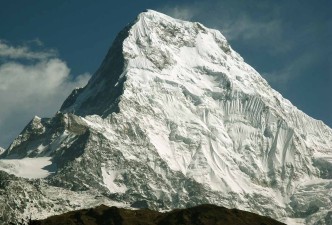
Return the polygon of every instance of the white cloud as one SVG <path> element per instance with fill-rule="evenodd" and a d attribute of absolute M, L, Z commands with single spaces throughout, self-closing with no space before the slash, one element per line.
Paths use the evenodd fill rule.
<path fill-rule="evenodd" d="M 45 51 L 33 51 L 29 48 L 30 47 L 25 45 L 21 46 L 13 46 L 9 44 L 5 41 L 4 40 L 0 40 L 0 57 L 4 58 L 15 59 L 39 59 L 37 60 L 45 59 L 56 56 L 56 51 L 51 49 L 49 49 Z M 35 39 L 35 40 L 30 41 L 27 43 L 33 43 L 37 45 L 42 46 L 43 45 L 41 41 L 39 39 Z"/>
<path fill-rule="evenodd" d="M 58 58 L 51 57 L 51 53 L 44 51 L 39 52 L 35 51 L 31 51 L 28 47 L 15 47 L 11 46 L 10 48 L 0 48 L 0 57 L 35 59 L 35 60 L 27 64 L 24 64 L 14 60 L 7 61 L 0 65 L 0 146 L 6 147 L 13 139 L 35 115 L 46 117 L 52 116 L 58 110 L 65 99 L 75 87 L 80 87 L 86 84 L 90 77 L 88 73 L 73 77 L 70 73 L 70 70 L 64 61 Z M 8 49 L 3 53 L 2 49 Z"/>

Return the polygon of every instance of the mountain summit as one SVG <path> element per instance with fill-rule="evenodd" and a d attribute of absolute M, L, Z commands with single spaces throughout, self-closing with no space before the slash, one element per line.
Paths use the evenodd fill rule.
<path fill-rule="evenodd" d="M 54 117 L 49 119 L 34 118 L 1 156 L 0 169 L 20 177 L 15 177 L 4 172 L 0 174 L 7 181 L 6 185 L 0 185 L 0 212 L 7 215 L 6 220 L 23 217 L 39 211 L 39 218 L 73 209 L 86 208 L 101 204 L 141 208 L 168 209 L 193 206 L 204 203 L 210 203 L 254 212 L 277 219 L 289 224 L 329 224 L 332 220 L 332 150 L 332 130 L 321 122 L 311 118 L 299 110 L 269 86 L 267 82 L 234 51 L 220 31 L 207 28 L 199 23 L 178 20 L 151 10 L 140 14 L 136 20 L 119 33 L 100 67 L 85 87 L 74 90 Z M 29 168 L 28 160 L 35 162 L 33 167 L 40 175 L 39 179 L 29 180 L 30 176 L 21 172 L 20 168 Z M 25 165 L 18 168 L 14 165 Z"/>

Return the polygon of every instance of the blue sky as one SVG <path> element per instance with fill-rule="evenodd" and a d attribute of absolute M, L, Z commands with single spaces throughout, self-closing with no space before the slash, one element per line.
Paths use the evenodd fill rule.
<path fill-rule="evenodd" d="M 59 0 L 55 1 L 33 0 L 14 0 L 10 1 L 0 0 L 0 145 L 5 148 L 35 114 L 44 117 L 52 116 L 59 108 L 65 98 L 75 86 L 84 85 L 100 64 L 115 36 L 123 27 L 135 19 L 138 14 L 146 9 L 153 9 L 178 18 L 200 22 L 209 27 L 218 29 L 226 36 L 233 48 L 243 56 L 245 60 L 269 81 L 270 85 L 300 109 L 314 118 L 322 120 L 332 128 L 332 44 L 332 20 L 331 15 L 332 1 L 328 0 L 313 1 L 309 0 L 276 1 L 272 0 L 228 0 L 182 1 L 158 0 L 123 1 Z"/>

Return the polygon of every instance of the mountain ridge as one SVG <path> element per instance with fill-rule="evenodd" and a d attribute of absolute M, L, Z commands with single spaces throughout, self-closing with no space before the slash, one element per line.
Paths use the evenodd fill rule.
<path fill-rule="evenodd" d="M 165 224 L 169 225 L 174 224 L 184 224 L 188 225 L 193 224 L 198 224 L 202 225 L 207 224 L 211 225 L 216 224 L 224 224 L 226 221 L 228 225 L 236 224 L 249 225 L 263 225 L 261 224 L 270 225 L 282 225 L 282 223 L 275 221 L 270 218 L 261 216 L 251 213 L 235 209 L 229 209 L 212 205 L 201 205 L 186 209 L 176 209 L 169 212 L 163 212 L 163 213 L 146 209 L 131 210 L 114 207 L 109 207 L 102 205 L 95 208 L 75 211 L 66 213 L 66 214 L 51 217 L 41 221 L 31 221 L 29 225 L 57 224 L 61 223 L 62 225 L 69 224 L 79 224 L 83 225 L 94 224 L 121 224 L 126 225 L 133 224 L 137 225 L 138 224 L 157 224 L 161 225 Z"/>

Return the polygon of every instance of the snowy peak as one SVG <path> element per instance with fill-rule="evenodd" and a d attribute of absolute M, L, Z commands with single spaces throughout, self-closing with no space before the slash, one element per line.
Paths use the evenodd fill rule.
<path fill-rule="evenodd" d="M 193 47 L 203 43 L 196 43 L 196 38 L 199 33 L 207 33 L 209 30 L 199 23 L 194 23 L 177 20 L 165 15 L 149 9 L 148 11 L 140 14 L 135 22 L 127 27 L 119 33 L 101 66 L 91 79 L 86 88 L 75 89 L 61 107 L 61 112 L 71 112 L 80 115 L 86 115 L 97 114 L 105 117 L 110 114 L 119 110 L 117 104 L 124 88 L 123 85 L 127 78 L 126 69 L 133 67 L 145 69 L 151 68 L 161 70 L 165 67 L 170 67 L 177 63 L 179 57 L 175 57 L 181 47 Z M 219 32 L 214 30 L 212 35 L 213 43 L 218 42 L 214 45 L 209 48 L 222 48 L 225 52 L 230 53 L 230 48 L 226 40 Z M 137 80 L 141 79 L 139 74 Z M 222 51 L 218 53 L 226 54 Z M 206 48 L 202 47 L 201 51 Z M 171 45 L 171 48 L 166 47 Z"/>
<path fill-rule="evenodd" d="M 188 22 L 174 19 L 163 14 L 153 11 L 149 11 L 139 15 L 139 17 L 130 30 L 128 38 L 124 41 L 123 50 L 127 59 L 132 61 L 134 67 L 157 69 L 161 71 L 166 68 L 175 66 L 179 63 L 190 63 L 185 66 L 197 66 L 197 60 L 191 61 L 193 57 L 189 58 L 180 58 L 179 53 L 185 49 L 192 49 L 203 56 L 212 55 L 218 55 L 216 62 L 220 57 L 225 58 L 227 54 L 231 54 L 232 52 L 226 40 L 219 31 L 209 29 L 198 23 Z"/>
<path fill-rule="evenodd" d="M 311 118 L 299 110 L 269 86 L 267 82 L 231 48 L 226 39 L 219 31 L 207 28 L 198 23 L 178 20 L 151 10 L 140 14 L 136 20 L 119 33 L 100 67 L 85 87 L 73 91 L 54 118 L 48 119 L 34 118 L 26 128 L 3 155 L 7 158 L 46 157 L 58 170 L 45 179 L 49 188 L 55 186 L 78 192 L 92 190 L 115 201 L 159 209 L 167 209 L 209 202 L 252 211 L 285 221 L 290 224 L 294 222 L 313 224 L 329 215 L 332 196 L 331 188 L 332 182 L 332 130 L 321 122 Z"/>
<path fill-rule="evenodd" d="M 64 145 L 68 142 L 73 142 L 78 137 L 86 133 L 87 131 L 87 124 L 79 117 L 72 114 L 65 114 L 58 112 L 52 119 L 45 118 L 43 119 L 36 116 L 32 119 L 17 138 L 12 143 L 9 147 L 0 157 L 0 158 L 13 159 L 18 159 L 36 157 L 57 157 L 63 155 L 63 150 L 61 144 Z"/>
<path fill-rule="evenodd" d="M 136 21 L 129 30 L 128 36 L 123 43 L 123 54 L 125 58 L 125 69 L 121 78 L 126 80 L 122 99 L 126 99 L 127 93 L 129 97 L 131 87 L 137 91 L 154 93 L 150 88 L 160 84 L 181 87 L 183 94 L 193 102 L 195 106 L 219 109 L 219 102 L 224 102 L 226 114 L 231 114 L 229 120 L 240 118 L 234 118 L 234 110 L 238 113 L 247 113 L 244 108 L 249 107 L 253 114 L 251 122 L 253 126 L 264 127 L 270 118 L 269 113 L 277 120 L 283 121 L 284 125 L 297 129 L 300 134 L 313 142 L 321 142 L 325 152 L 329 148 L 332 141 L 332 131 L 320 121 L 316 121 L 300 111 L 287 100 L 269 86 L 267 82 L 231 48 L 224 36 L 217 30 L 207 28 L 198 23 L 178 20 L 157 12 L 150 10 L 139 15 Z M 282 127 L 276 123 L 276 127 Z"/>

